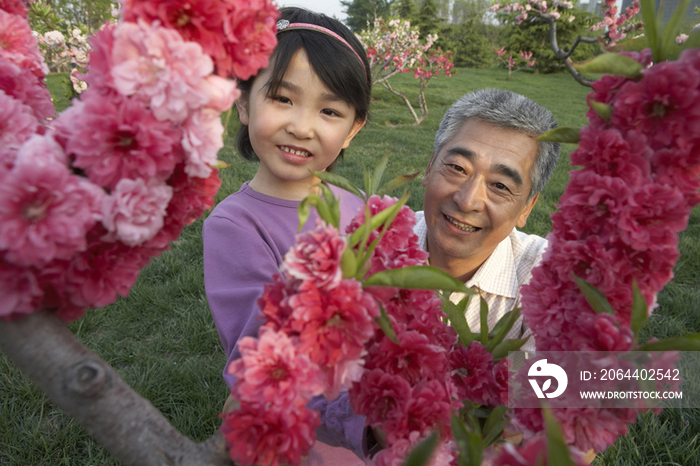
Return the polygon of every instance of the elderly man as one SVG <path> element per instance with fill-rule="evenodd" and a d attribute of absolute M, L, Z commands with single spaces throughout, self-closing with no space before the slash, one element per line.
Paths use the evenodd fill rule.
<path fill-rule="evenodd" d="M 553 174 L 560 151 L 559 144 L 534 141 L 533 137 L 556 127 L 556 122 L 549 111 L 523 96 L 507 91 L 492 89 L 484 89 L 465 95 L 448 110 L 441 123 L 435 139 L 434 151 L 423 179 L 425 188 L 424 211 L 417 213 L 417 224 L 413 229 L 430 255 L 429 264 L 445 271 L 479 293 L 489 304 L 488 324 L 490 329 L 506 313 L 519 306 L 521 286 L 529 281 L 532 269 L 537 265 L 548 243 L 544 238 L 519 232 L 515 227 L 523 227 L 541 191 Z M 471 330 L 477 332 L 480 327 L 480 300 L 471 299 L 465 313 Z M 508 339 L 525 338 L 531 334 L 520 318 L 507 335 Z M 530 337 L 521 349 L 534 351 L 534 341 Z M 464 296 L 456 293 L 450 297 L 455 303 Z"/>

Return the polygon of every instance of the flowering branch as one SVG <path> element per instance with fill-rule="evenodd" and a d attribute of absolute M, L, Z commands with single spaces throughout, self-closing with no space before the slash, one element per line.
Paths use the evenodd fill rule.
<path fill-rule="evenodd" d="M 419 40 L 419 29 L 411 26 L 409 21 L 397 19 L 392 20 L 387 23 L 381 18 L 377 18 L 372 29 L 364 31 L 359 37 L 367 49 L 373 84 L 381 84 L 392 93 L 402 98 L 414 119 L 414 125 L 418 125 L 426 118 L 428 111 L 427 104 L 424 93 L 431 78 L 443 72 L 446 76 L 450 76 L 453 65 L 450 52 L 445 53 L 438 49 L 429 54 L 438 35 L 428 35 L 424 41 Z M 406 95 L 390 85 L 389 79 L 398 74 L 414 71 L 414 79 L 419 80 L 419 115 Z"/>
<path fill-rule="evenodd" d="M 557 39 L 557 20 L 572 22 L 576 18 L 571 13 L 573 2 L 556 0 L 549 6 L 547 1 L 533 0 L 528 0 L 522 4 L 516 2 L 503 5 L 498 3 L 491 7 L 491 11 L 502 14 L 511 14 L 519 12 L 514 18 L 515 24 L 520 24 L 528 19 L 529 15 L 536 15 L 548 23 L 550 44 L 555 56 L 563 62 L 566 68 L 576 81 L 583 85 L 590 87 L 593 81 L 584 77 L 573 66 L 570 58 L 580 43 L 600 43 L 605 47 L 612 47 L 620 40 L 626 37 L 627 33 L 642 28 L 642 23 L 630 21 L 632 17 L 638 13 L 640 9 L 639 1 L 635 1 L 626 9 L 625 13 L 618 16 L 618 11 L 615 6 L 615 0 L 606 0 L 603 8 L 606 19 L 590 27 L 591 32 L 605 28 L 609 28 L 602 36 L 598 37 L 577 36 L 567 51 L 561 49 Z"/>
<path fill-rule="evenodd" d="M 126 465 L 153 466 L 168 464 L 175 466 L 232 466 L 223 436 L 218 432 L 203 443 L 195 443 L 175 429 L 151 403 L 140 396 L 102 359 L 82 345 L 53 312 L 41 311 L 10 322 L 0 321 L 0 348 L 19 369 L 30 379 L 60 408 L 71 417 L 120 462 Z"/>
<path fill-rule="evenodd" d="M 516 61 L 513 57 L 513 53 L 510 53 L 509 58 L 505 60 L 504 56 L 507 53 L 504 46 L 500 50 L 494 49 L 497 56 L 506 66 L 508 70 L 508 75 L 507 79 L 510 80 L 511 74 L 524 69 L 530 67 L 534 66 L 536 58 L 532 58 L 533 52 L 528 52 L 520 51 L 520 56 L 523 61 L 523 65 L 516 69 L 512 69 L 516 66 Z"/>

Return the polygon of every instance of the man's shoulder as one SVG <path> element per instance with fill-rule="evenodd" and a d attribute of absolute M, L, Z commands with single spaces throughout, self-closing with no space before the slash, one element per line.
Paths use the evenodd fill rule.
<path fill-rule="evenodd" d="M 548 245 L 547 239 L 538 235 L 528 234 L 514 229 L 509 236 L 513 252 L 514 264 L 518 272 L 518 276 L 522 278 L 529 276 L 532 269 L 539 264 Z"/>

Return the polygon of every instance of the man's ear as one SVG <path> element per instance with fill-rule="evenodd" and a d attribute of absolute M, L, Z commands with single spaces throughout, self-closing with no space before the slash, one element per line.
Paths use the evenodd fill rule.
<path fill-rule="evenodd" d="M 342 148 L 345 149 L 347 148 L 352 140 L 355 136 L 366 123 L 367 119 L 365 119 L 361 121 L 355 121 L 350 131 L 343 144 Z"/>
<path fill-rule="evenodd" d="M 426 168 L 425 174 L 422 180 L 422 185 L 425 187 L 427 184 L 428 175 L 429 175 L 431 168 L 435 158 L 435 153 L 433 152 Z"/>
<path fill-rule="evenodd" d="M 244 125 L 249 125 L 249 118 L 247 108 L 247 102 L 241 99 L 237 99 L 235 103 L 239 116 L 240 123 Z"/>
<path fill-rule="evenodd" d="M 527 219 L 539 197 L 539 193 L 529 200 L 519 214 L 516 224 L 519 228 L 523 228 L 526 224 Z"/>

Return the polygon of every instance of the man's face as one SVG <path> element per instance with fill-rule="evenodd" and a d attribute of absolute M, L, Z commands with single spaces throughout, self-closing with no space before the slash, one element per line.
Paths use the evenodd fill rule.
<path fill-rule="evenodd" d="M 530 171 L 538 149 L 537 142 L 528 136 L 514 130 L 497 128 L 493 125 L 469 117 L 462 124 L 452 139 L 445 144 L 429 166 L 422 183 L 425 187 L 424 208 L 428 232 L 427 242 L 431 265 L 441 268 L 456 277 L 469 279 L 473 273 L 491 254 L 502 240 L 506 238 L 515 226 L 523 227 L 537 198 L 527 201 L 531 186 Z"/>

